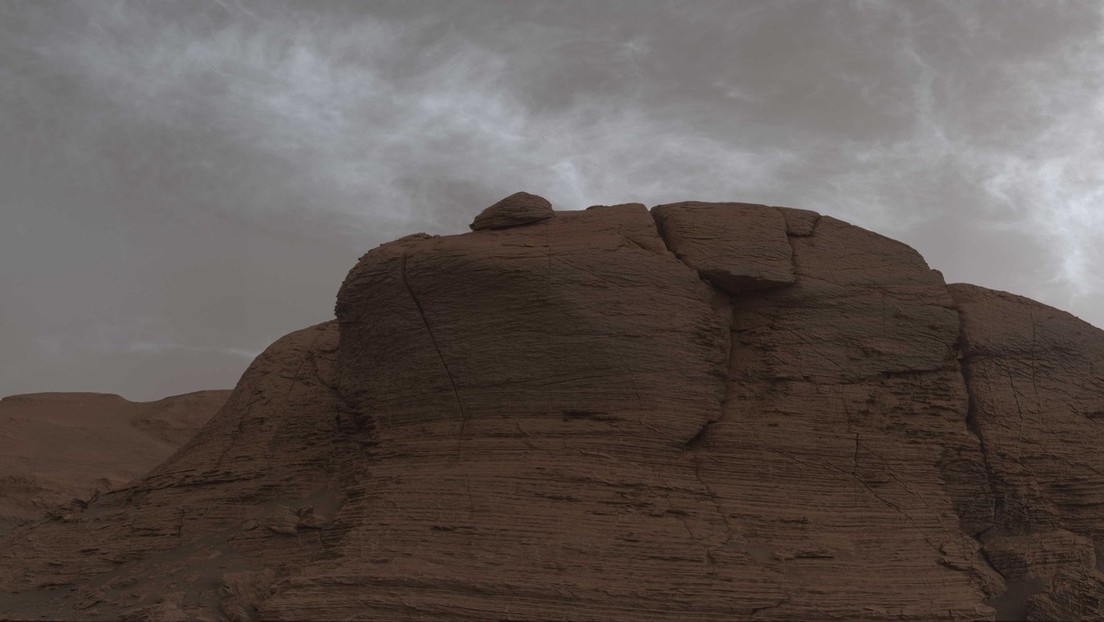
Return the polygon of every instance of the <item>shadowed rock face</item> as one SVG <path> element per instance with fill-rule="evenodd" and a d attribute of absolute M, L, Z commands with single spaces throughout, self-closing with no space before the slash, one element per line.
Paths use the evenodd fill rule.
<path fill-rule="evenodd" d="M 352 269 L 338 294 L 335 320 L 284 337 L 256 359 L 218 415 L 188 444 L 139 482 L 106 494 L 67 516 L 19 528 L 0 545 L 0 615 L 76 618 L 380 619 L 895 620 L 1100 617 L 1103 592 L 1096 554 L 1104 526 L 1104 455 L 1094 450 L 1104 397 L 1099 379 L 1104 334 L 1059 311 L 1013 296 L 970 286 L 947 286 L 913 249 L 813 211 L 742 204 L 680 203 L 648 210 L 640 204 L 606 206 L 459 236 L 412 235 L 370 251 Z"/>

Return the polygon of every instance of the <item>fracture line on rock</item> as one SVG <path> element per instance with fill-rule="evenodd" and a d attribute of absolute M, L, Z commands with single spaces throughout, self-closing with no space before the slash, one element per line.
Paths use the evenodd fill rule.
<path fill-rule="evenodd" d="M 852 471 L 848 471 L 830 462 L 824 462 L 824 466 L 845 476 L 855 481 L 868 493 L 887 507 L 900 514 L 932 549 L 942 554 L 941 549 L 902 507 L 882 495 L 875 489 Z M 815 471 L 816 467 L 787 453 L 772 449 L 767 449 L 803 466 L 811 472 Z"/>
<path fill-rule="evenodd" d="M 677 260 L 692 270 L 701 277 L 699 271 L 684 258 L 674 251 L 667 237 L 666 232 L 665 225 L 661 223 L 658 215 L 654 207 L 649 212 L 655 226 L 658 235 L 669 253 Z"/>
<path fill-rule="evenodd" d="M 789 233 L 789 229 L 785 213 L 780 207 L 774 207 L 781 215 L 786 228 L 786 238 L 791 250 L 791 265 L 796 279 L 800 272 L 798 269 L 797 252 L 797 247 L 794 241 L 795 237 L 815 237 L 816 230 L 821 220 L 822 216 L 817 213 L 809 233 L 806 235 L 793 235 Z"/>
<path fill-rule="evenodd" d="M 1042 401 L 1039 392 L 1037 380 L 1037 360 L 1036 356 L 1037 338 L 1037 324 L 1033 311 L 1030 315 L 1032 326 L 1031 361 L 1031 368 L 1032 382 L 1036 400 L 1036 413 L 1042 412 Z"/>
<path fill-rule="evenodd" d="M 967 354 L 968 344 L 964 315 L 961 308 L 955 307 L 959 317 L 959 339 L 958 343 L 959 355 L 959 364 L 968 400 L 966 422 L 967 431 L 977 438 L 984 468 L 986 475 L 986 481 L 992 501 L 991 517 L 989 525 L 980 531 L 969 535 L 979 543 L 979 553 L 983 560 L 999 575 L 1004 578 L 1004 574 L 996 566 L 988 553 L 986 546 L 979 539 L 996 524 L 998 509 L 998 497 L 995 482 L 996 478 L 989 457 L 989 450 L 977 418 L 977 402 L 973 387 L 973 379 Z"/>
<path fill-rule="evenodd" d="M 1015 381 L 1010 369 L 1006 366 L 1002 366 L 1009 380 L 1010 388 L 1016 407 L 1019 423 L 1018 434 L 1018 444 L 1017 446 L 1018 452 L 1022 454 L 1022 447 L 1024 440 L 1023 431 L 1025 423 L 1023 411 L 1019 398 L 1019 394 L 1015 385 Z"/>
<path fill-rule="evenodd" d="M 457 438 L 456 457 L 459 458 L 463 436 L 467 419 L 456 383 L 424 311 L 422 304 L 409 283 L 407 276 L 407 253 L 403 253 L 401 257 L 400 274 L 403 283 L 410 295 L 420 315 L 426 330 L 432 342 L 452 388 L 461 420 L 459 433 Z"/>
<path fill-rule="evenodd" d="M 734 312 L 731 296 L 705 281 L 712 291 L 720 292 L 729 302 L 726 312 L 728 321 L 725 327 L 726 347 L 724 354 L 726 372 L 722 380 L 721 395 L 719 400 L 717 418 L 706 421 L 690 439 L 683 443 L 683 451 L 690 451 L 694 476 L 703 489 L 725 527 L 726 539 L 722 546 L 730 544 L 736 537 L 735 531 L 726 513 L 720 503 L 718 495 L 702 476 L 702 458 L 698 450 L 705 441 L 712 425 L 723 419 L 729 398 L 729 383 L 732 367 L 733 337 L 732 333 Z M 665 229 L 653 208 L 651 215 L 658 234 L 668 252 L 678 261 L 693 271 L 701 278 L 700 273 L 687 261 L 674 252 L 665 234 Z M 711 566 L 716 566 L 712 550 L 704 546 L 707 560 Z M 692 539 L 695 539 L 688 526 L 683 523 Z"/>
<path fill-rule="evenodd" d="M 697 480 L 705 491 L 707 496 L 726 529 L 726 538 L 722 546 L 726 546 L 736 539 L 735 531 L 729 519 L 728 515 L 724 510 L 717 494 L 714 490 L 703 478 L 701 472 L 702 463 L 700 455 L 695 452 L 693 456 L 693 472 Z M 712 560 L 712 551 L 707 549 L 708 558 Z"/>
<path fill-rule="evenodd" d="M 755 607 L 750 610 L 748 614 L 748 618 L 749 620 L 761 612 L 779 608 L 788 604 L 793 601 L 793 597 L 788 594 L 786 594 L 784 598 L 778 602 L 768 605 L 759 607 Z"/>
<path fill-rule="evenodd" d="M 724 418 L 726 407 L 729 400 L 729 383 L 732 371 L 732 366 L 734 311 L 732 296 L 701 277 L 700 272 L 684 258 L 679 256 L 672 248 L 667 237 L 665 227 L 654 208 L 649 212 L 658 235 L 670 255 L 694 272 L 712 291 L 717 292 L 728 300 L 727 317 L 727 325 L 725 329 L 727 345 L 724 353 L 725 363 L 725 374 L 722 380 L 721 395 L 717 418 L 705 422 L 692 437 L 683 443 L 683 450 L 696 450 L 704 443 L 708 435 L 710 427 Z"/>

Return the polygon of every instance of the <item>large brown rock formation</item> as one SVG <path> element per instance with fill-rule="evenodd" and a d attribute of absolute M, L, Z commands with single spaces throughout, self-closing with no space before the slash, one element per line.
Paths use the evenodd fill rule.
<path fill-rule="evenodd" d="M 280 339 L 254 362 L 221 412 L 192 441 L 139 482 L 104 495 L 65 517 L 19 529 L 6 539 L 0 570 L 0 614 L 173 619 L 665 620 L 800 619 L 896 620 L 1100 617 L 1103 592 L 1096 554 L 1103 528 L 1104 466 L 1091 450 L 1104 403 L 1099 375 L 1104 333 L 1052 308 L 980 287 L 947 285 L 912 248 L 832 218 L 803 210 L 741 204 L 681 203 L 648 210 L 640 204 L 599 206 L 515 226 L 454 236 L 411 235 L 368 252 L 350 272 L 338 295 L 336 319 Z"/>

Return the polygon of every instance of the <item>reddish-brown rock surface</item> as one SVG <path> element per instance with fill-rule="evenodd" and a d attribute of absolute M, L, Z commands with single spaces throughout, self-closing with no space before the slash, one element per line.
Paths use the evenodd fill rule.
<path fill-rule="evenodd" d="M 518 192 L 500 200 L 477 215 L 469 227 L 473 230 L 496 229 L 508 228 L 527 224 L 554 217 L 554 212 L 550 203 L 542 197 L 524 192 Z"/>
<path fill-rule="evenodd" d="M 785 217 L 780 210 L 756 204 L 685 202 L 656 206 L 651 212 L 669 249 L 703 278 L 728 292 L 737 294 L 749 290 L 774 288 L 795 282 L 792 248 L 788 241 Z"/>
<path fill-rule="evenodd" d="M 1104 333 L 1066 313 L 1019 296 L 968 285 L 952 285 L 950 290 L 962 317 L 963 364 L 972 400 L 969 422 L 983 443 L 992 501 L 991 521 L 978 534 L 996 570 L 1004 576 L 1012 591 L 1000 604 L 1010 617 L 1104 619 L 1104 506 L 1104 452 L 1100 450 L 1104 423 Z"/>
<path fill-rule="evenodd" d="M 740 204 L 683 203 L 650 211 L 638 204 L 599 206 L 513 226 L 456 236 L 411 235 L 366 253 L 338 292 L 336 320 L 290 334 L 257 358 L 218 415 L 189 443 L 144 478 L 60 517 L 15 529 L 0 551 L 0 616 L 98 619 L 775 620 L 810 619 L 887 620 L 1100 617 L 1101 578 L 1095 555 L 1104 534 L 1104 468 L 1093 452 L 1104 401 L 1100 372 L 1104 333 L 1058 311 L 1011 295 L 946 283 L 913 249 L 813 211 Z"/>
<path fill-rule="evenodd" d="M 42 516 L 47 509 L 77 498 L 86 499 L 95 493 L 123 485 L 157 465 L 197 432 L 224 403 L 230 391 L 201 391 L 150 402 L 131 402 L 117 395 L 89 393 L 44 393 L 9 396 L 0 400 L 0 531 L 5 531 L 13 523 Z"/>

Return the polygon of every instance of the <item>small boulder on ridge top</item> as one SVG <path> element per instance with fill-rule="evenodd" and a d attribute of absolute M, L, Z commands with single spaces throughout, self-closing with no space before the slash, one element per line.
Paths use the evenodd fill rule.
<path fill-rule="evenodd" d="M 501 200 L 482 211 L 474 220 L 469 227 L 473 230 L 496 229 L 503 229 L 533 223 L 553 217 L 554 215 L 550 202 L 540 196 L 524 192 L 518 192 Z"/>

